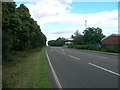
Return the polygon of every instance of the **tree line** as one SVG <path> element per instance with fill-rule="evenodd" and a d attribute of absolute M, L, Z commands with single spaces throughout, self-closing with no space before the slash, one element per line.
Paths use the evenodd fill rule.
<path fill-rule="evenodd" d="M 52 40 L 48 41 L 48 45 L 53 46 L 62 46 L 66 43 L 65 42 L 66 39 L 62 37 L 63 38 L 60 37 L 55 40 Z"/>
<path fill-rule="evenodd" d="M 86 28 L 83 32 L 83 34 L 81 34 L 78 30 L 73 34 L 75 35 L 71 35 L 71 38 L 74 40 L 71 40 L 71 41 L 74 46 L 77 45 L 81 45 L 96 44 L 101 44 L 101 39 L 105 37 L 105 35 L 103 35 L 102 30 L 102 29 L 98 27 L 97 28 L 91 27 Z M 65 42 L 70 41 L 64 38 L 65 39 L 63 39 L 59 37 L 58 39 L 54 40 L 50 40 L 48 43 L 48 45 L 53 46 L 61 46 L 65 45 Z"/>
<path fill-rule="evenodd" d="M 15 2 L 3 2 L 2 5 L 2 48 L 3 56 L 3 60 L 7 60 L 11 59 L 9 57 L 11 53 L 11 51 L 18 51 L 23 50 L 36 48 L 45 46 L 46 44 L 46 37 L 41 31 L 40 27 L 37 23 L 32 17 L 31 19 L 31 16 L 29 12 L 29 9 L 23 4 L 21 4 L 17 9 L 16 6 Z"/>
<path fill-rule="evenodd" d="M 97 43 L 101 44 L 101 39 L 105 37 L 105 35 L 103 35 L 102 30 L 102 29 L 98 27 L 97 28 L 91 27 L 86 28 L 83 32 L 83 35 L 79 33 L 78 29 L 74 34 L 74 35 L 71 36 L 72 39 L 73 37 L 73 44 L 79 45 L 83 45 L 94 44 L 99 44 Z"/>
<path fill-rule="evenodd" d="M 68 46 L 68 48 L 74 48 L 81 49 L 94 50 L 106 52 L 111 52 L 114 53 L 112 52 L 116 53 L 120 53 L 120 49 L 118 45 L 105 45 L 101 43 L 102 38 L 106 37 L 105 36 L 104 34 L 103 36 L 102 29 L 97 27 L 98 28 L 91 27 L 86 28 L 83 32 L 83 35 L 81 34 L 77 31 L 73 34 L 75 35 L 70 36 L 73 38 L 73 44 Z"/>

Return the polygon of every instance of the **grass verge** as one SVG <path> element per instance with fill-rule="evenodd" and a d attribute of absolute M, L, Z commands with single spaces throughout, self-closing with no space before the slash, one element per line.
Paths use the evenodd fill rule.
<path fill-rule="evenodd" d="M 49 75 L 47 62 L 46 57 L 45 48 L 44 48 L 40 50 L 37 49 L 25 51 L 16 52 L 16 54 L 15 54 L 13 59 L 15 59 L 11 62 L 7 63 L 4 62 L 3 65 L 3 88 L 53 88 L 53 86 L 49 78 Z"/>

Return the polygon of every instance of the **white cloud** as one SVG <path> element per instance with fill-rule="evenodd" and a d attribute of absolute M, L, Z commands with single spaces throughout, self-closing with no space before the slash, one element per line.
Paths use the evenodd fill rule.
<path fill-rule="evenodd" d="M 42 30 L 46 36 L 47 36 L 48 40 L 55 39 L 59 37 L 65 37 L 69 38 L 76 30 L 76 28 L 78 28 L 81 33 L 84 29 L 85 20 L 87 20 L 87 26 L 92 27 L 98 27 L 102 28 L 104 34 L 107 35 L 114 33 L 117 33 L 118 21 L 118 12 L 117 10 L 109 11 L 105 11 L 97 13 L 79 14 L 81 13 L 72 13 L 69 11 L 73 8 L 68 4 L 72 3 L 72 0 L 55 0 L 57 1 L 51 0 L 46 0 L 42 1 L 37 2 L 39 3 L 34 4 L 30 3 L 26 4 L 25 5 L 29 8 L 31 16 L 36 20 L 41 27 Z M 55 23 L 55 22 L 63 24 L 70 24 L 67 27 L 55 30 L 50 31 L 44 30 L 44 27 L 46 23 Z M 54 26 L 50 25 L 49 28 L 54 28 Z M 71 27 L 70 25 L 77 25 L 74 27 Z M 79 25 L 83 27 L 75 27 Z M 111 27 L 112 29 L 109 28 Z M 82 29 L 79 29 L 80 28 Z"/>
<path fill-rule="evenodd" d="M 119 2 L 119 0 L 74 0 L 74 2 Z M 40 1 L 44 2 L 49 1 L 47 0 L 14 0 L 14 1 L 18 2 L 22 1 L 20 2 L 40 2 Z M 71 2 L 73 0 L 59 0 L 57 1 L 67 2 Z M 7 2 L 7 1 L 11 2 L 11 0 L 3 0 L 3 2 Z M 55 1 L 57 0 L 53 0 Z M 49 0 L 50 1 L 52 0 Z"/>
<path fill-rule="evenodd" d="M 30 3 L 26 4 L 25 4 L 29 9 L 32 17 L 37 20 L 42 18 L 43 17 L 52 16 L 64 14 L 69 13 L 69 12 L 71 8 L 68 4 L 72 2 L 71 0 L 65 0 L 64 2 L 61 0 L 62 1 L 56 0 L 57 1 L 53 0 L 47 0 L 43 1 L 39 1 L 38 3 L 34 4 L 28 4 Z"/>
<path fill-rule="evenodd" d="M 48 34 L 59 34 L 57 35 L 62 34 L 60 35 L 65 34 L 67 33 L 68 34 L 69 33 L 73 33 L 77 30 L 81 31 L 79 30 L 81 30 L 80 27 L 64 27 L 66 28 L 61 28 L 56 30 L 50 31 L 49 30 Z"/>
<path fill-rule="evenodd" d="M 48 31 L 43 31 L 44 33 L 47 37 L 48 41 L 50 40 L 54 40 L 58 38 L 59 37 L 70 38 L 72 34 L 73 35 L 76 31 L 77 29 L 82 35 L 82 33 L 85 28 L 84 26 L 81 27 L 70 27 L 60 28 L 56 30 Z"/>
<path fill-rule="evenodd" d="M 72 0 L 13 0 L 16 2 L 37 2 L 35 3 L 42 2 L 54 2 L 58 1 L 64 3 L 72 3 Z"/>
<path fill-rule="evenodd" d="M 118 18 L 118 12 L 117 10 L 109 11 L 105 11 L 97 13 L 82 14 L 74 13 L 70 13 L 70 11 L 72 7 L 69 4 L 73 1 L 71 0 L 58 0 L 60 1 L 56 0 L 56 1 L 54 0 L 46 0 L 44 2 L 40 1 L 39 2 L 41 3 L 31 4 L 25 4 L 29 9 L 32 17 L 36 20 L 41 24 L 56 22 L 65 23 L 80 24 L 84 24 L 85 19 L 86 20 L 88 21 L 88 25 L 94 25 L 94 24 L 106 22 L 112 20 L 113 23 L 113 20 L 111 19 Z M 52 1 L 53 1 L 55 2 L 53 3 Z M 64 2 L 64 3 L 61 2 L 65 1 Z M 46 2 L 47 1 L 49 2 Z M 115 20 L 114 21 L 115 23 Z"/>
<path fill-rule="evenodd" d="M 117 17 L 118 19 L 118 14 L 117 10 L 112 10 L 114 11 L 107 11 L 98 13 L 82 14 L 66 14 L 62 15 L 52 16 L 45 17 L 39 20 L 40 25 L 41 24 L 54 22 L 58 22 L 64 24 L 69 23 L 67 24 L 79 25 L 84 26 L 85 20 L 87 20 L 87 26 L 90 27 L 99 27 L 103 30 L 103 34 L 108 35 L 113 33 L 117 33 L 118 31 L 117 26 L 118 28 L 118 22 Z M 71 27 L 67 27 L 69 28 L 65 28 L 60 31 L 61 30 L 58 30 L 54 31 L 55 36 L 57 33 L 61 33 L 61 34 L 60 34 L 56 36 L 60 36 L 62 35 L 65 37 L 69 36 L 68 35 L 68 31 L 70 35 L 70 32 L 72 36 L 73 32 L 70 31 L 74 29 Z M 84 30 L 83 26 L 78 28 L 82 28 L 82 30 Z M 65 33 L 64 36 L 62 33 Z M 53 31 L 50 32 L 53 33 Z M 109 28 L 111 27 L 112 29 Z M 75 28 L 74 30 L 76 30 Z M 115 30 L 112 30 L 113 29 Z"/>
<path fill-rule="evenodd" d="M 73 14 L 69 13 L 60 15 L 50 16 L 41 18 L 40 21 L 42 23 L 48 23 L 55 22 L 66 23 L 79 24 L 83 24 L 85 20 L 87 20 L 89 25 L 92 25 L 97 23 L 101 23 L 106 21 L 111 20 L 113 21 L 112 19 L 118 18 L 118 14 L 117 10 L 113 10 L 113 11 L 102 12 L 98 13 L 83 14 Z M 115 21 L 117 20 L 113 20 Z"/>
<path fill-rule="evenodd" d="M 108 35 L 113 33 L 117 33 L 118 31 L 117 26 L 118 28 L 118 22 L 117 17 L 118 19 L 117 15 L 117 11 L 115 10 L 116 11 L 106 12 L 97 13 L 93 14 L 95 13 L 89 14 L 84 14 L 86 15 L 82 14 L 69 14 L 56 16 L 52 17 L 54 16 L 43 18 L 40 20 L 41 24 L 44 23 L 42 24 L 46 23 L 57 22 L 64 23 L 62 24 L 68 23 L 76 25 L 79 25 L 77 24 L 84 26 L 85 20 L 87 17 L 87 26 L 90 27 L 98 27 L 102 28 L 103 32 L 103 34 Z M 66 34 L 59 35 L 59 36 L 68 37 L 68 36 L 70 33 L 68 34 L 63 28 L 63 32 L 66 32 Z M 56 34 L 57 32 L 59 33 L 58 29 L 57 31 L 56 29 Z M 65 29 L 70 31 L 70 29 L 66 29 L 65 27 Z M 71 36 L 73 33 L 74 32 L 71 32 Z M 56 35 L 57 34 L 52 35 L 54 36 L 55 38 L 56 36 L 53 35 Z M 81 29 L 84 30 L 84 28 Z M 112 29 L 109 28 L 111 27 Z M 79 28 L 81 28 L 80 26 Z M 76 30 L 75 28 L 74 30 Z M 112 30 L 113 29 L 115 30 Z"/>

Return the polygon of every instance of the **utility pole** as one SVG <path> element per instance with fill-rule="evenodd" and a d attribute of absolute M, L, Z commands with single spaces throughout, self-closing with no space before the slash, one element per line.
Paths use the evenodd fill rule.
<path fill-rule="evenodd" d="M 85 20 L 85 30 L 87 27 L 87 20 Z"/>

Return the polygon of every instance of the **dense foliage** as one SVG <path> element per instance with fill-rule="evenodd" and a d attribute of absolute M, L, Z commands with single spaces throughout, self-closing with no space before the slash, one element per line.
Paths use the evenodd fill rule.
<path fill-rule="evenodd" d="M 16 2 L 3 2 L 2 5 L 2 29 L 3 37 L 2 39 L 3 43 L 2 41 L 3 51 L 3 60 L 8 60 L 11 58 L 9 57 L 12 51 L 30 49 L 41 47 L 46 45 L 46 39 L 45 35 L 41 32 L 40 26 L 37 23 L 32 17 L 31 19 L 31 16 L 29 12 L 29 9 L 23 4 L 21 4 L 17 9 L 15 3 Z"/>
<path fill-rule="evenodd" d="M 98 28 L 91 27 L 93 28 L 90 27 L 88 28 L 86 28 L 83 33 L 85 35 L 83 36 L 85 44 L 93 44 L 100 43 L 102 38 L 106 37 L 102 34 L 102 29 L 97 27 Z"/>
<path fill-rule="evenodd" d="M 97 27 L 98 28 L 91 27 L 93 28 L 89 27 L 85 29 L 83 33 L 83 35 L 79 33 L 78 29 L 74 34 L 74 35 L 71 36 L 72 39 L 73 37 L 73 41 L 72 41 L 74 45 L 81 45 L 96 44 L 101 43 L 101 39 L 104 37 L 105 37 L 102 33 L 102 29 Z M 66 38 L 59 38 L 55 40 L 50 40 L 48 43 L 48 45 L 53 46 L 63 46 L 64 45 L 66 40 L 64 39 Z"/>
<path fill-rule="evenodd" d="M 73 38 L 73 44 L 79 45 L 84 44 L 83 37 L 84 36 L 80 34 L 78 30 L 74 33 L 75 34 L 70 37 Z"/>
<path fill-rule="evenodd" d="M 82 49 L 89 50 L 94 50 L 98 51 L 107 52 L 120 53 L 120 47 L 116 45 L 103 45 L 100 49 L 98 46 L 94 46 L 89 44 L 90 45 L 76 45 L 72 44 L 74 45 L 69 45 L 68 48 Z"/>
<path fill-rule="evenodd" d="M 106 52 L 109 52 L 120 53 L 120 49 L 118 45 L 102 45 L 101 43 L 101 39 L 105 37 L 106 36 L 102 34 L 102 29 L 97 27 L 98 28 L 91 27 L 93 28 L 90 27 L 88 28 L 86 28 L 83 33 L 83 35 L 79 33 L 78 29 L 74 34 L 74 35 L 71 36 L 72 39 L 73 37 L 73 44 L 68 46 L 68 48 L 74 48 L 81 49 L 94 50 Z"/>
<path fill-rule="evenodd" d="M 48 45 L 53 46 L 63 46 L 65 43 L 65 38 L 59 38 L 61 37 L 57 38 L 56 40 L 52 40 L 48 41 Z"/>
<path fill-rule="evenodd" d="M 75 35 L 72 35 L 73 40 L 73 44 L 80 45 L 94 44 L 101 43 L 101 39 L 105 37 L 102 33 L 102 29 L 97 27 L 98 28 L 91 27 L 89 27 L 85 29 L 83 33 L 83 35 L 82 35 L 77 31 L 73 34 Z"/>

